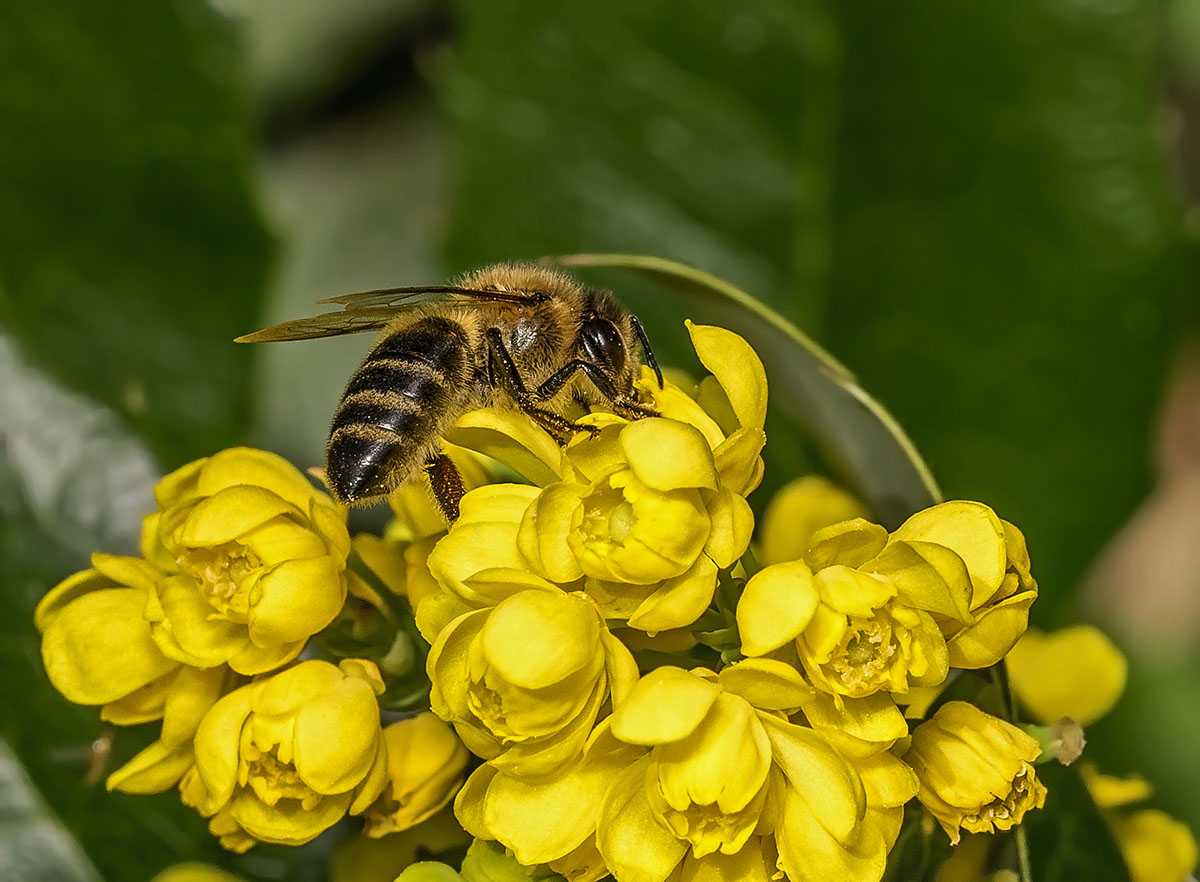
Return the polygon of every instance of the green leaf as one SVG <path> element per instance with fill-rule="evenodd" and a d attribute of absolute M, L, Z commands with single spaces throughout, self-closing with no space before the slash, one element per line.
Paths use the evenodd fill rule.
<path fill-rule="evenodd" d="M 55 818 L 48 814 L 15 756 L 0 738 L 0 868 L 8 882 L 97 882 L 101 878 L 70 834 Z"/>
<path fill-rule="evenodd" d="M 1076 768 L 1051 763 L 1040 767 L 1037 772 L 1048 792 L 1044 808 L 1027 814 L 1022 825 L 1028 841 L 1033 877 L 1038 882 L 1072 882 L 1083 879 L 1099 882 L 1129 882 L 1130 876 L 1110 828 L 1089 794 Z"/>
<path fill-rule="evenodd" d="M 914 511 L 936 503 L 941 496 L 923 460 L 888 413 L 855 382 L 854 376 L 787 320 L 749 294 L 703 271 L 670 260 L 636 255 L 583 254 L 553 259 L 568 267 L 617 267 L 635 270 L 677 285 L 690 294 L 694 309 L 751 340 L 766 369 L 773 408 L 788 418 L 807 437 L 814 440 L 839 479 L 859 495 L 886 527 L 895 528 Z"/>
<path fill-rule="evenodd" d="M 11 136 L 0 140 L 6 192 L 0 203 L 0 321 L 20 342 L 23 352 L 63 382 L 114 408 L 150 440 L 152 448 L 172 465 L 226 445 L 242 428 L 249 413 L 248 348 L 231 345 L 232 337 L 253 328 L 268 267 L 269 241 L 254 203 L 252 139 L 239 80 L 239 55 L 231 24 L 202 0 L 166 4 L 147 0 L 110 4 L 70 0 L 49 6 L 7 3 L 0 17 L 0 113 Z"/>

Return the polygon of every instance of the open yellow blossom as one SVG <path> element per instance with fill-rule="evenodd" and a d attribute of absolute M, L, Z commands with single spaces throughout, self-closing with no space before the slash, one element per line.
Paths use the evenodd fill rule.
<path fill-rule="evenodd" d="M 295 658 L 308 638 L 334 619 L 346 598 L 345 560 L 350 548 L 344 509 L 315 487 L 296 469 L 275 454 L 247 448 L 232 448 L 185 466 L 165 477 L 154 490 L 160 511 L 145 519 L 142 550 L 146 558 L 168 574 L 156 584 L 146 611 L 155 641 L 167 656 L 199 668 L 225 663 L 240 673 L 253 674 L 271 670 Z"/>
<path fill-rule="evenodd" d="M 706 610 L 715 589 L 718 569 L 731 566 L 745 551 L 754 525 L 745 497 L 761 480 L 766 388 L 761 364 L 742 338 L 718 328 L 688 325 L 699 356 L 713 374 L 694 399 L 672 385 L 660 390 L 648 370 L 637 386 L 661 416 L 631 422 L 600 410 L 579 421 L 592 427 L 596 437 L 577 435 L 564 449 L 518 414 L 489 409 L 466 414 L 449 433 L 455 441 L 503 461 L 542 489 L 495 484 L 466 494 L 463 514 L 430 557 L 430 569 L 452 598 L 435 602 L 421 616 L 423 633 L 441 624 L 457 602 L 479 609 L 488 592 L 473 583 L 490 581 L 498 570 L 515 570 L 570 590 L 583 590 L 599 604 L 605 616 L 646 632 L 688 626 Z"/>
<path fill-rule="evenodd" d="M 311 840 L 346 814 L 361 814 L 380 794 L 388 781 L 387 750 L 380 728 L 377 697 L 384 689 L 374 664 L 349 658 L 337 666 L 318 660 L 307 661 L 231 692 L 215 704 L 204 717 L 195 736 L 195 765 L 180 784 L 183 800 L 210 819 L 210 829 L 230 850 L 245 851 L 257 841 L 297 845 Z"/>
<path fill-rule="evenodd" d="M 578 758 L 601 710 L 610 701 L 618 704 L 638 674 L 630 651 L 612 636 L 595 604 L 586 597 L 552 588 L 518 590 L 493 607 L 462 614 L 443 629 L 429 652 L 427 667 L 432 687 L 430 698 L 432 712 L 453 725 L 468 748 L 499 770 L 524 778 L 551 774 Z"/>
<path fill-rule="evenodd" d="M 956 844 L 961 832 L 991 832 L 1010 829 L 1020 823 L 1027 811 L 1042 807 L 1047 791 L 1037 778 L 1033 764 L 1042 751 L 1036 740 L 1018 728 L 962 701 L 951 701 L 942 706 L 931 719 L 917 727 L 904 760 L 916 773 L 920 783 L 918 798 Z"/>
<path fill-rule="evenodd" d="M 1038 593 L 1038 587 L 1030 572 L 1030 559 L 1023 534 L 1012 524 L 1001 519 L 985 504 L 968 501 L 949 501 L 929 508 L 915 514 L 891 535 L 890 543 L 902 542 L 911 547 L 941 546 L 955 552 L 965 564 L 972 586 L 969 621 L 941 615 L 938 620 L 946 636 L 952 667 L 973 669 L 990 666 L 1003 658 L 1026 630 L 1030 608 Z"/>
<path fill-rule="evenodd" d="M 382 730 L 388 757 L 388 782 L 382 795 L 365 811 L 366 835 L 377 838 L 391 833 L 408 829 L 420 823 L 448 804 L 462 783 L 468 753 L 451 728 L 429 711 L 388 726 Z"/>
<path fill-rule="evenodd" d="M 849 758 L 817 729 L 788 721 L 784 716 L 814 701 L 814 692 L 793 668 L 775 659 L 750 659 L 722 670 L 720 674 L 663 667 L 643 676 L 611 719 L 616 738 L 651 748 L 649 754 L 624 770 L 606 796 L 596 835 L 600 851 L 618 882 L 660 882 L 678 872 L 685 879 L 773 878 L 776 871 L 765 861 L 770 854 L 791 880 L 847 879 L 874 882 L 881 877 L 903 804 L 916 793 L 913 773 L 885 750 L 906 727 L 899 713 L 887 728 L 888 740 L 877 745 L 877 757 Z"/>
<path fill-rule="evenodd" d="M 887 549 L 887 536 L 882 527 L 857 519 L 830 526 L 815 533 L 804 560 L 775 564 L 756 573 L 747 583 L 736 612 L 743 653 L 758 657 L 792 644 L 803 666 L 818 689 L 841 696 L 862 697 L 882 691 L 902 693 L 914 687 L 939 685 L 948 674 L 949 657 L 942 631 L 932 614 L 965 617 L 970 588 L 963 564 L 952 552 L 928 546 L 916 548 L 900 542 Z"/>
<path fill-rule="evenodd" d="M 1127 664 L 1123 655 L 1101 631 L 1089 625 L 1078 625 L 1047 633 L 1034 629 L 1028 630 L 1006 656 L 1011 684 L 1018 697 L 1038 722 L 1049 724 L 1068 716 L 1083 726 L 1088 726 L 1106 714 L 1120 697 L 1126 682 Z"/>

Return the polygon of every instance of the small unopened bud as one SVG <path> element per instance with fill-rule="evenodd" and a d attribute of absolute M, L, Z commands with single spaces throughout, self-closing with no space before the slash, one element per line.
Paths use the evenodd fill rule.
<path fill-rule="evenodd" d="M 1024 725 L 1020 727 L 1037 739 L 1042 748 L 1042 754 L 1036 762 L 1040 764 L 1056 760 L 1065 766 L 1072 764 L 1081 756 L 1086 743 L 1083 727 L 1073 718 L 1064 716 L 1049 726 Z"/>

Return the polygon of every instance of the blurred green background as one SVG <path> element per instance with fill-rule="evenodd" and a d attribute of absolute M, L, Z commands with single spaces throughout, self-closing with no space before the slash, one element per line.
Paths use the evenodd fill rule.
<path fill-rule="evenodd" d="M 1043 592 L 1033 616 L 1045 628 L 1083 617 L 1101 620 L 1132 654 L 1131 689 L 1115 713 L 1089 732 L 1090 754 L 1109 772 L 1143 771 L 1157 786 L 1157 804 L 1200 829 L 1196 640 L 1200 619 L 1200 493 L 1179 489 L 1200 475 L 1200 384 L 1182 356 L 1200 317 L 1194 197 L 1200 184 L 1200 1 L 1062 0 L 884 3 L 789 0 L 697 4 L 386 0 L 120 0 L 110 4 L 67 1 L 0 7 L 0 587 L 0 878 L 142 880 L 176 859 L 215 859 L 251 878 L 322 879 L 332 837 L 295 852 L 261 847 L 241 859 L 223 855 L 173 793 L 153 798 L 112 795 L 86 781 L 100 725 L 93 710 L 71 707 L 47 686 L 29 614 L 44 590 L 86 564 L 89 551 L 130 552 L 160 473 L 234 442 L 268 446 L 303 466 L 320 462 L 331 407 L 368 341 L 352 338 L 256 349 L 232 345 L 234 335 L 310 311 L 318 297 L 381 286 L 439 281 L 482 262 L 573 251 L 632 251 L 679 259 L 728 278 L 790 317 L 848 366 L 909 432 L 948 496 L 983 499 L 1026 531 Z M 593 274 L 642 316 L 664 361 L 686 359 L 679 309 L 628 276 Z M 768 480 L 756 507 L 807 458 L 803 443 L 783 435 L 768 444 Z M 115 762 L 137 750 L 139 733 L 121 733 Z"/>

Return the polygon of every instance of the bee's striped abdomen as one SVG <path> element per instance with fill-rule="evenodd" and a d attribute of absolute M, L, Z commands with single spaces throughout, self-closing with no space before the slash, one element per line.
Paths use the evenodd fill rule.
<path fill-rule="evenodd" d="M 458 322 L 437 316 L 420 319 L 386 336 L 369 353 L 349 383 L 332 421 L 327 457 L 327 476 L 334 493 L 345 503 L 387 493 L 414 470 L 442 429 L 445 415 L 454 413 L 473 367 L 466 334 Z"/>

